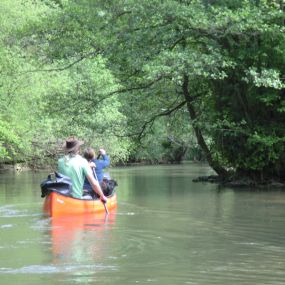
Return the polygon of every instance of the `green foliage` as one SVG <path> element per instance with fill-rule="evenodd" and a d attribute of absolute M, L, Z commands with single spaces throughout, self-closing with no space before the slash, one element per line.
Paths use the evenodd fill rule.
<path fill-rule="evenodd" d="M 1 29 L 0 42 L 0 106 L 1 110 L 0 129 L 0 136 L 1 146 L 0 157 L 2 162 L 12 161 L 14 162 L 26 160 L 29 155 L 31 155 L 32 151 L 30 143 L 36 131 L 33 127 L 36 120 L 35 116 L 37 91 L 33 89 L 33 77 L 25 73 L 26 70 L 34 67 L 32 62 L 29 62 L 25 57 L 25 51 L 19 47 L 17 37 L 14 36 L 29 21 L 36 21 L 41 13 L 47 12 L 44 5 L 39 2 L 34 9 L 30 9 L 32 5 L 36 4 L 35 1 L 25 1 L 25 5 L 20 1 L 13 1 L 3 0 L 0 4 L 0 8 L 3 15 L 0 20 Z"/>
<path fill-rule="evenodd" d="M 174 120 L 173 118 L 165 118 L 158 120 L 152 125 L 150 133 L 142 138 L 132 149 L 131 158 L 135 161 L 140 161 L 152 163 L 180 163 L 186 156 L 187 151 L 192 150 L 196 147 L 195 143 L 195 139 L 188 133 L 187 127 L 184 129 L 178 129 L 172 124 Z"/>
<path fill-rule="evenodd" d="M 5 122 L 0 119 L 0 161 L 5 162 L 9 161 L 7 160 L 12 160 L 16 161 L 21 159 L 21 157 L 16 157 L 16 155 L 24 151 L 24 143 L 16 133 L 12 130 L 11 129 L 11 125 L 6 122 Z"/>
<path fill-rule="evenodd" d="M 283 1 L 223 0 L 208 1 L 202 0 L 188 1 L 160 0 L 146 1 L 124 0 L 111 1 L 73 0 L 36 0 L 22 1 L 3 0 L 0 5 L 5 14 L 0 21 L 3 32 L 0 36 L 0 105 L 3 112 L 1 118 L 1 158 L 7 158 L 21 153 L 26 159 L 45 156 L 52 151 L 49 146 L 38 142 L 60 142 L 67 136 L 73 134 L 85 139 L 87 144 L 96 148 L 105 147 L 115 162 L 131 159 L 156 162 L 165 161 L 178 161 L 188 153 L 199 151 L 198 144 L 207 151 L 207 159 L 242 173 L 281 177 L 285 174 L 284 151 L 285 128 L 284 69 L 285 60 L 284 5 Z M 24 137 L 25 155 L 21 151 L 19 137 Z M 11 141 L 13 148 L 6 147 Z M 13 125 L 13 132 L 8 129 Z"/>
<path fill-rule="evenodd" d="M 121 126 L 125 124 L 125 116 L 119 112 L 121 104 L 111 93 L 119 86 L 111 73 L 105 66 L 105 60 L 94 49 L 95 36 L 92 30 L 86 29 L 86 33 L 82 33 L 81 25 L 86 19 L 86 24 L 93 25 L 91 21 L 93 16 L 88 17 L 77 5 L 72 5 L 72 1 L 15 1 L 5 0 L 0 3 L 1 10 L 7 11 L 1 22 L 4 32 L 1 37 L 0 48 L 0 63 L 1 69 L 0 86 L 1 110 L 3 110 L 1 124 L 1 157 L 5 160 L 15 157 L 19 160 L 23 159 L 33 164 L 38 164 L 50 157 L 56 159 L 57 150 L 66 136 L 73 134 L 85 139 L 87 143 L 106 148 L 111 155 L 113 162 L 127 159 L 129 143 L 127 139 L 118 139 L 118 135 L 123 136 L 125 132 Z M 22 137 L 21 143 L 16 139 Z M 13 126 L 13 131 L 8 130 Z"/>
<path fill-rule="evenodd" d="M 117 63 L 112 67 L 118 67 L 115 74 L 125 82 L 125 86 L 132 94 L 127 96 L 135 113 L 128 116 L 135 129 L 140 125 L 144 126 L 159 114 L 163 114 L 160 109 L 168 110 L 183 99 L 179 94 L 186 74 L 189 79 L 188 86 L 193 106 L 198 115 L 191 123 L 209 138 L 208 143 L 213 156 L 219 163 L 243 172 L 261 172 L 269 175 L 278 175 L 276 168 L 284 167 L 282 160 L 284 129 L 282 125 L 284 121 L 284 48 L 284 12 L 278 4 L 270 1 L 196 1 L 155 1 L 149 2 L 125 1 L 118 6 L 115 2 L 109 10 L 113 15 L 113 28 L 110 34 L 114 39 L 109 58 L 112 63 Z M 254 134 L 259 133 L 259 140 Z M 154 130 L 155 134 L 159 135 L 158 131 Z M 149 123 L 149 130 L 153 129 Z M 188 123 L 185 119 L 183 125 Z M 115 38 L 120 33 L 120 38 Z"/>
<path fill-rule="evenodd" d="M 213 82 L 214 89 L 213 96 L 215 107 L 215 114 L 213 119 L 219 122 L 214 139 L 216 149 L 221 152 L 229 165 L 242 172 L 255 173 L 261 173 L 265 176 L 280 176 L 284 172 L 283 153 L 284 128 L 281 122 L 284 121 L 281 104 L 284 91 L 283 71 L 284 59 L 284 53 L 280 50 L 284 43 L 284 29 L 282 19 L 284 13 L 277 6 L 272 6 L 265 0 L 261 6 L 255 5 L 249 1 L 244 1 L 244 6 L 231 11 L 232 21 L 229 32 L 215 41 L 227 49 L 224 51 L 234 64 L 234 69 L 227 71 L 227 77 L 221 82 Z"/>

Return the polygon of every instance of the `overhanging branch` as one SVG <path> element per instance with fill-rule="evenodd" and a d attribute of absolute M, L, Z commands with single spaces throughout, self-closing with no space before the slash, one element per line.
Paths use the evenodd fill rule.
<path fill-rule="evenodd" d="M 65 66 L 56 68 L 40 69 L 28 70 L 17 74 L 19 75 L 29 73 L 44 72 L 48 72 L 63 71 L 68 69 L 80 62 L 92 56 L 95 56 L 101 53 L 102 52 L 99 48 L 98 50 L 90 52 L 91 53 L 87 53 L 83 55 L 82 55 L 77 59 Z"/>
<path fill-rule="evenodd" d="M 144 134 L 146 129 L 150 126 L 151 127 L 157 118 L 165 116 L 169 116 L 170 115 L 174 112 L 182 108 L 186 103 L 186 101 L 184 101 L 182 102 L 170 109 L 168 109 L 156 115 L 155 115 L 143 124 L 142 128 L 141 129 L 139 133 L 133 134 L 133 136 L 137 136 L 139 141 L 142 139 L 143 135 Z"/>

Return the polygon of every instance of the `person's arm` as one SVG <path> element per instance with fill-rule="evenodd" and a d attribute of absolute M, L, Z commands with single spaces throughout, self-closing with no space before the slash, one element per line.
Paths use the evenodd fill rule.
<path fill-rule="evenodd" d="M 105 168 L 109 166 L 110 164 L 110 160 L 108 155 L 107 155 L 105 150 L 104 149 L 100 149 L 99 152 L 102 156 L 103 159 L 100 160 L 100 163 L 103 168 Z"/>
<path fill-rule="evenodd" d="M 99 195 L 101 200 L 105 203 L 107 202 L 107 198 L 104 194 L 101 188 L 99 183 L 94 177 L 91 171 L 88 171 L 87 175 L 86 176 L 90 184 L 91 185 L 93 190 Z"/>

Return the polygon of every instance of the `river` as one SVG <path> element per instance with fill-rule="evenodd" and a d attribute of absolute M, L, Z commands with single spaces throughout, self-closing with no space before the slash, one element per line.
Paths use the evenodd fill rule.
<path fill-rule="evenodd" d="M 0 272 L 1 284 L 41 285 L 74 284 L 156 284 L 167 285 L 190 284 L 204 285 L 211 284 L 285 284 L 285 192 L 271 189 L 260 191 L 253 191 L 249 189 L 238 189 L 220 188 L 217 184 L 203 183 L 193 183 L 192 179 L 200 175 L 213 174 L 206 165 L 192 163 L 180 165 L 154 166 L 144 166 L 125 168 L 110 168 L 110 175 L 118 181 L 118 210 L 108 215 L 81 217 L 71 217 L 67 219 L 53 219 L 42 215 L 43 200 L 40 196 L 39 184 L 48 173 L 38 172 L 5 173 L 0 175 Z"/>

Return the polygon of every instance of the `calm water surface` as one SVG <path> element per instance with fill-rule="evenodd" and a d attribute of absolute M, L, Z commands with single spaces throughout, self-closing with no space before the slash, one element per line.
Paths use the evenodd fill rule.
<path fill-rule="evenodd" d="M 42 200 L 40 196 L 39 183 L 45 178 L 47 173 L 32 173 L 0 174 L 0 284 L 19 284 L 23 285 L 44 284 L 161 284 L 165 285 L 190 284 L 285 284 L 285 191 L 249 191 L 220 188 L 213 184 L 193 183 L 192 178 L 212 173 L 208 167 L 196 163 L 178 166 L 151 166 L 116 169 L 111 169 L 110 173 L 118 182 L 118 210 L 108 216 L 83 216 L 60 219 L 51 219 L 42 215 Z"/>

